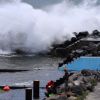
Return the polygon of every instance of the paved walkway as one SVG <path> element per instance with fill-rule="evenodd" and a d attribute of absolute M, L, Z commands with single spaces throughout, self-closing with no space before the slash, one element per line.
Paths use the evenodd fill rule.
<path fill-rule="evenodd" d="M 98 83 L 98 84 L 95 88 L 94 92 L 92 92 L 87 96 L 86 100 L 100 100 L 100 83 Z"/>

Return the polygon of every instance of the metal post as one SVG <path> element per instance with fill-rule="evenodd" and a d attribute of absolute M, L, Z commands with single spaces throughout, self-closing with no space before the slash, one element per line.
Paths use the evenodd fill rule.
<path fill-rule="evenodd" d="M 37 80 L 36 79 L 33 83 L 33 98 L 35 99 L 39 99 L 39 88 L 40 82 Z"/>
<path fill-rule="evenodd" d="M 26 99 L 27 100 L 32 100 L 32 89 L 28 88 L 27 90 L 26 88 L 26 95 L 25 93 Z"/>

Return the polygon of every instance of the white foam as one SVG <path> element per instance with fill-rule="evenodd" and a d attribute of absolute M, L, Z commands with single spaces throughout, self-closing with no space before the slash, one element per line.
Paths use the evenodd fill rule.
<path fill-rule="evenodd" d="M 5 52 L 5 51 L 9 53 L 9 52 L 13 52 L 15 49 L 19 49 L 31 53 L 43 51 L 48 50 L 53 42 L 61 42 L 65 40 L 66 38 L 69 39 L 73 36 L 72 32 L 86 31 L 86 30 L 90 32 L 95 29 L 100 29 L 100 12 L 99 14 L 100 5 L 96 6 L 92 5 L 98 0 L 89 1 L 91 0 L 84 0 L 84 2 L 79 4 L 80 5 L 75 5 L 71 3 L 70 4 L 70 0 L 65 0 L 62 2 L 58 4 L 56 4 L 52 6 L 47 6 L 44 10 L 42 9 L 36 9 L 30 5 L 24 2 L 22 2 L 19 0 L 0 0 L 0 50 Z"/>

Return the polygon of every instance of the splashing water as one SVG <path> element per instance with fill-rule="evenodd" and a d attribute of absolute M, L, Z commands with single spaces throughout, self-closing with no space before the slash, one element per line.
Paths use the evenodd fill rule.
<path fill-rule="evenodd" d="M 73 32 L 86 31 L 86 30 L 90 32 L 95 29 L 100 29 L 100 15 L 99 11 L 100 7 L 99 4 L 97 5 L 98 0 L 84 0 L 80 1 L 80 3 L 75 4 L 75 1 L 71 0 L 62 0 L 62 2 L 56 4 L 45 6 L 41 8 L 35 8 L 31 5 L 23 1 L 19 0 L 0 0 L 0 53 L 6 53 L 4 52 L 11 53 L 15 51 L 13 50 L 19 49 L 26 52 L 32 53 L 41 52 L 49 49 L 51 45 L 54 41 L 58 41 L 61 42 L 65 40 L 65 39 L 69 39 L 74 36 L 72 33 Z"/>

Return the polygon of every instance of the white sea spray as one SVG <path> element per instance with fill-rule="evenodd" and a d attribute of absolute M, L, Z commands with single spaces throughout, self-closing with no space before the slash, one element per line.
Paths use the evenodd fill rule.
<path fill-rule="evenodd" d="M 5 52 L 14 52 L 14 50 L 19 49 L 31 53 L 29 52 L 34 53 L 39 52 L 47 50 L 51 47 L 52 43 L 57 42 L 61 42 L 65 40 L 65 39 L 69 39 L 75 35 L 72 34 L 73 32 L 88 31 L 91 33 L 94 29 L 100 29 L 100 15 L 99 11 L 100 7 L 99 5 L 97 6 L 95 5 L 97 1 L 98 0 L 89 1 L 91 0 L 83 0 L 80 4 L 76 5 L 72 3 L 74 2 L 70 2 L 70 0 L 61 0 L 63 1 L 57 4 L 47 6 L 43 9 L 37 9 L 35 8 L 31 5 L 20 0 L 0 0 L 0 49 L 1 53 Z"/>

